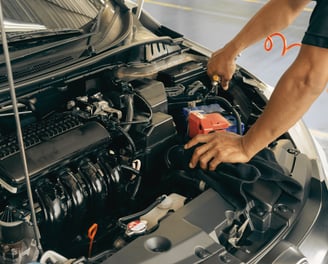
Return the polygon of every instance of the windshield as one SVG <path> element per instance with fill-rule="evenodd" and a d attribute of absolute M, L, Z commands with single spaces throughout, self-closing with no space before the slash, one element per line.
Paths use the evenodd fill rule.
<path fill-rule="evenodd" d="M 2 0 L 3 15 L 5 20 L 5 26 L 6 32 L 20 32 L 40 30 L 48 29 L 61 31 L 67 29 L 80 29 L 87 26 L 97 15 L 99 11 L 103 6 L 105 1 L 97 0 L 35 0 L 31 1 L 21 0 Z"/>

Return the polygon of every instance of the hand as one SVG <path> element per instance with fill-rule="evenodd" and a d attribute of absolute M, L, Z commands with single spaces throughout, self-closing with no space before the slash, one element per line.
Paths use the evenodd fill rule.
<path fill-rule="evenodd" d="M 220 78 L 220 82 L 223 89 L 226 90 L 228 89 L 229 83 L 235 71 L 236 67 L 235 61 L 235 57 L 234 55 L 230 53 L 228 48 L 222 48 L 212 54 L 212 55 L 208 62 L 207 67 L 207 73 L 211 79 L 213 75 L 218 75 Z"/>
<path fill-rule="evenodd" d="M 208 169 L 212 171 L 222 162 L 231 162 L 229 163 L 245 162 L 249 161 L 251 157 L 249 157 L 244 149 L 243 144 L 243 137 L 237 134 L 229 132 L 214 132 L 216 133 L 205 134 L 201 134 L 196 136 L 189 141 L 184 147 L 188 149 L 200 143 L 204 143 L 203 144 L 195 148 L 191 159 L 189 165 L 190 168 L 195 168 L 198 163 L 203 170 Z"/>

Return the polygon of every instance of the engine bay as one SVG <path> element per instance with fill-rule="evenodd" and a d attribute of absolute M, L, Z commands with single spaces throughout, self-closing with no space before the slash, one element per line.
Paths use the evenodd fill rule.
<path fill-rule="evenodd" d="M 182 51 L 175 46 L 158 42 L 139 46 L 107 59 L 107 63 L 77 76 L 35 88 L 18 97 L 18 101 L 30 180 L 32 187 L 34 203 L 43 250 L 51 250 L 67 258 L 77 258 L 76 263 L 101 263 L 126 263 L 127 250 L 132 248 L 133 252 L 141 252 L 137 245 L 145 245 L 147 254 L 166 252 L 181 242 L 166 238 L 175 226 L 178 230 L 189 229 L 178 240 L 197 234 L 206 246 L 198 248 L 187 256 L 188 262 L 207 258 L 212 252 L 219 252 L 241 262 L 253 259 L 255 251 L 262 249 L 274 237 L 283 235 L 285 229 L 296 217 L 303 200 L 304 190 L 293 194 L 267 182 L 252 185 L 247 190 L 248 203 L 238 209 L 229 199 L 230 192 L 221 193 L 203 179 L 195 177 L 177 163 L 185 161 L 180 148 L 192 137 L 200 133 L 209 133 L 225 130 L 241 134 L 245 133 L 262 112 L 266 104 L 266 100 L 254 78 L 241 68 L 236 71 L 228 91 L 213 86 L 206 73 L 206 57 L 194 52 Z M 0 219 L 1 237 L 0 259 L 2 263 L 23 263 L 34 260 L 40 252 L 35 243 L 23 167 L 17 141 L 12 106 L 8 104 L 0 108 L 0 182 L 1 186 Z M 275 154 L 277 159 L 304 189 L 307 183 L 307 171 L 300 172 L 297 167 L 310 162 L 297 151 L 291 139 L 285 134 L 268 146 Z M 187 219 L 191 226 L 184 227 L 182 219 Z M 47 256 L 49 264 L 56 255 Z M 198 217 L 210 213 L 205 220 Z M 163 52 L 171 56 L 161 57 Z"/>

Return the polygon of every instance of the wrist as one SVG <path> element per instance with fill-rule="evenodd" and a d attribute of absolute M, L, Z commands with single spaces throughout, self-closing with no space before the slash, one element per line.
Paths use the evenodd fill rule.
<path fill-rule="evenodd" d="M 242 50 L 242 47 L 236 43 L 237 42 L 233 40 L 229 42 L 223 48 L 227 51 L 226 54 L 229 54 L 229 58 L 226 59 L 230 60 L 236 60 L 237 56 L 238 57 Z"/>
<path fill-rule="evenodd" d="M 252 142 L 252 140 L 247 135 L 242 136 L 241 140 L 241 144 L 243 152 L 247 158 L 249 160 L 255 156 L 255 155 L 262 149 L 257 147 L 256 142 Z"/>

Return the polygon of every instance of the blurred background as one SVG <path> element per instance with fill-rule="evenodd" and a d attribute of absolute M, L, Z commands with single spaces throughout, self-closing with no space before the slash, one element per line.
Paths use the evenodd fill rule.
<path fill-rule="evenodd" d="M 213 51 L 225 45 L 244 25 L 267 1 L 265 0 L 154 0 L 145 0 L 144 9 L 157 19 L 161 23 L 177 31 L 192 40 Z M 269 52 L 265 50 L 263 40 L 244 51 L 236 62 L 268 84 L 274 87 L 280 77 L 293 61 L 297 55 L 299 50 L 298 46 L 292 48 L 284 55 L 282 55 L 283 45 L 282 39 L 274 35 L 272 48 Z M 328 86 L 326 89 L 303 117 L 311 132 L 323 147 L 328 158 L 328 118 L 324 115 L 328 114 Z M 314 7 L 315 2 L 311 2 L 291 25 L 281 32 L 285 37 L 288 45 L 295 43 L 300 43 L 306 30 L 311 13 Z"/>

